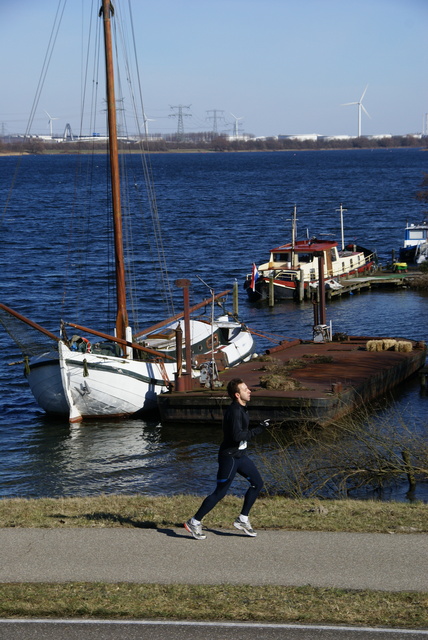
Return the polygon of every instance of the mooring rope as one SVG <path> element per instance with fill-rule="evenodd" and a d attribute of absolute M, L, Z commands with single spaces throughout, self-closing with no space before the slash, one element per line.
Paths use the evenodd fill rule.
<path fill-rule="evenodd" d="M 272 336 L 275 334 L 264 334 L 257 332 L 253 330 L 249 327 L 247 327 L 250 333 L 266 339 L 270 341 L 275 343 L 280 344 L 282 340 L 294 340 L 294 338 L 292 338 L 285 336 L 280 336 L 270 337 L 268 336 Z"/>

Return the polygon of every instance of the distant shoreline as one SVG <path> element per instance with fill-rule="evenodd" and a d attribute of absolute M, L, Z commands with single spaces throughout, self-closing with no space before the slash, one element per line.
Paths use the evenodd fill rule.
<path fill-rule="evenodd" d="M 229 149 L 225 150 L 203 149 L 199 148 L 191 149 L 149 150 L 142 151 L 140 150 L 121 150 L 120 153 L 160 155 L 181 154 L 231 154 L 254 153 L 299 153 L 307 151 L 328 151 L 332 152 L 343 151 L 394 151 L 407 150 L 428 151 L 428 148 L 420 146 L 396 147 L 365 147 L 327 148 L 329 147 L 315 149 L 311 148 L 269 149 Z M 108 153 L 107 149 L 83 150 L 66 151 L 49 149 L 37 152 L 24 151 L 20 152 L 16 151 L 0 151 L 0 157 L 33 156 L 62 155 L 105 155 Z"/>

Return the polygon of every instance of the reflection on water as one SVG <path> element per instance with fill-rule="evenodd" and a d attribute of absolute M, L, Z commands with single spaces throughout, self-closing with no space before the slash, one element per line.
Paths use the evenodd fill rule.
<path fill-rule="evenodd" d="M 165 429 L 158 423 L 134 419 L 106 422 L 86 422 L 79 425 L 70 425 L 39 417 L 38 424 L 28 435 L 25 451 L 10 452 L 6 466 L 13 466 L 10 470 L 2 473 L 1 496 L 58 496 L 91 495 L 103 493 L 141 494 L 170 494 L 182 492 L 198 492 L 201 487 L 200 482 L 195 486 L 195 478 L 212 475 L 209 462 L 215 462 L 218 445 L 218 434 L 212 433 L 212 443 L 209 431 L 203 434 L 195 430 Z"/>

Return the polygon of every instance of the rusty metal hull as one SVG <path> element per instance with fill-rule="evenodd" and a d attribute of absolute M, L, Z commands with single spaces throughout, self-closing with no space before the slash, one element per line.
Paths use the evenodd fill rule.
<path fill-rule="evenodd" d="M 255 422 L 269 418 L 276 423 L 309 423 L 324 426 L 365 404 L 389 393 L 398 385 L 413 375 L 424 366 L 427 352 L 425 343 L 412 341 L 404 338 L 395 339 L 412 343 L 412 350 L 408 352 L 391 350 L 377 351 L 368 351 L 366 347 L 368 341 L 383 338 L 359 337 L 351 336 L 340 342 L 320 343 L 297 341 L 284 344 L 271 350 L 268 355 L 285 364 L 291 360 L 301 360 L 306 366 L 294 369 L 290 375 L 300 385 L 300 389 L 288 391 L 266 389 L 261 386 L 260 381 L 266 363 L 257 359 L 221 373 L 221 381 L 226 385 L 231 378 L 241 377 L 253 391 L 249 405 L 251 420 Z M 221 421 L 224 409 L 230 402 L 224 388 L 219 390 L 197 389 L 182 393 L 174 392 L 158 396 L 158 404 L 162 423 L 188 423 L 201 424 Z"/>

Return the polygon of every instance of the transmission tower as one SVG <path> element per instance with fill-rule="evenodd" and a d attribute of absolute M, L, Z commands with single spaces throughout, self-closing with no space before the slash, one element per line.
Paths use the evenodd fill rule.
<path fill-rule="evenodd" d="M 181 142 L 184 138 L 184 126 L 183 117 L 189 117 L 192 115 L 189 113 L 183 113 L 183 109 L 190 109 L 191 104 L 187 106 L 183 105 L 169 107 L 174 110 L 178 110 L 178 113 L 173 113 L 168 117 L 178 117 L 177 136 L 177 140 Z"/>
<path fill-rule="evenodd" d="M 223 115 L 219 115 L 219 116 L 216 114 L 223 114 L 225 112 L 222 110 L 215 109 L 211 110 L 208 110 L 207 113 L 209 114 L 211 113 L 214 115 L 210 116 L 208 114 L 207 118 L 208 119 L 213 121 L 213 125 L 212 132 L 214 136 L 218 136 L 218 120 L 224 119 Z"/>

